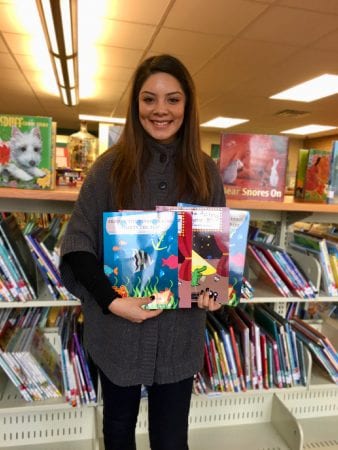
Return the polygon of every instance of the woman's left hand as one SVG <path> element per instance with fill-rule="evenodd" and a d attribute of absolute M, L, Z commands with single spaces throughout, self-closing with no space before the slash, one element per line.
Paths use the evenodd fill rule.
<path fill-rule="evenodd" d="M 217 301 L 217 297 L 216 293 L 214 293 L 207 288 L 204 292 L 203 289 L 199 294 L 197 303 L 199 308 L 204 309 L 210 311 L 215 311 L 221 308 L 222 305 Z"/>

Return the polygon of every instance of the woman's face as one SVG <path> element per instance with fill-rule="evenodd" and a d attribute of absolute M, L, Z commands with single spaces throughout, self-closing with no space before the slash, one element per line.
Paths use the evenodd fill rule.
<path fill-rule="evenodd" d="M 149 76 L 141 88 L 138 99 L 139 103 L 139 119 L 146 132 L 153 138 L 164 143 L 169 143 L 173 141 L 184 120 L 184 114 L 186 98 L 182 88 L 178 80 L 171 75 L 163 72 L 159 72 Z"/>

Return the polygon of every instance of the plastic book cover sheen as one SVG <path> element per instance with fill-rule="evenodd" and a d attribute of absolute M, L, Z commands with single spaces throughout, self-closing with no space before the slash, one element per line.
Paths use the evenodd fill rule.
<path fill-rule="evenodd" d="M 240 199 L 268 201 L 283 201 L 284 196 L 288 150 L 288 138 L 284 136 L 271 135 L 222 133 L 220 143 L 220 152 L 219 167 L 224 185 L 227 199 Z"/>
<path fill-rule="evenodd" d="M 56 125 L 50 117 L 27 116 L 0 114 L 0 187 L 7 187 L 33 189 L 52 189 L 55 185 L 54 164 L 54 148 L 56 132 Z"/>
<path fill-rule="evenodd" d="M 118 212 L 103 212 L 103 239 L 105 272 L 115 290 L 123 297 L 155 297 L 151 303 L 147 305 L 147 309 L 176 309 L 178 305 L 178 220 L 177 213 L 172 211 L 165 211 L 161 212 L 155 211 L 122 211 Z"/>

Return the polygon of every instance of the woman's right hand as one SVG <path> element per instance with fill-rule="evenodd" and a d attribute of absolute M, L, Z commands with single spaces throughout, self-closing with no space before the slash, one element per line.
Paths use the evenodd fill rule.
<path fill-rule="evenodd" d="M 123 298 L 117 298 L 112 301 L 108 308 L 110 312 L 118 316 L 135 323 L 141 323 L 145 320 L 155 317 L 162 313 L 163 309 L 149 310 L 143 309 L 142 306 L 150 303 L 152 299 L 148 297 L 137 298 L 133 297 L 127 297 Z"/>

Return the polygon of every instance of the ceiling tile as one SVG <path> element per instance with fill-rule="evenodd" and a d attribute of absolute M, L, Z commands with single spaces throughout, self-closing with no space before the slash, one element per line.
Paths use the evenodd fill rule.
<path fill-rule="evenodd" d="M 108 9 L 105 13 L 106 18 L 125 21 L 147 24 L 156 24 L 160 21 L 168 6 L 171 2 L 168 0 L 145 0 L 141 1 L 129 0 L 125 0 L 121 1 L 117 0 L 110 0 L 108 3 Z"/>
<path fill-rule="evenodd" d="M 174 53 L 181 56 L 190 55 L 198 50 L 198 55 L 201 59 L 210 58 L 212 54 L 216 53 L 219 49 L 231 40 L 231 37 L 224 37 L 220 35 L 206 34 L 182 30 L 167 28 L 162 28 L 153 43 L 150 50 L 158 53 L 167 52 L 170 46 L 170 53 Z"/>
<path fill-rule="evenodd" d="M 273 66 L 282 61 L 295 50 L 293 47 L 281 45 L 237 39 L 228 46 L 216 57 L 212 60 L 200 71 L 195 75 L 195 79 L 202 103 L 207 102 L 213 98 L 213 97 L 239 86 L 239 84 L 256 76 L 260 76 L 263 81 L 266 68 Z"/>
<path fill-rule="evenodd" d="M 17 67 L 17 65 L 15 61 L 12 56 L 8 53 L 4 53 L 0 52 L 0 68 L 2 69 L 6 68 L 7 69 L 16 69 Z"/>
<path fill-rule="evenodd" d="M 142 56 L 142 50 L 131 49 L 125 48 L 120 48 L 111 46 L 97 45 L 96 49 L 98 53 L 98 58 L 103 65 L 110 66 L 117 66 L 131 68 L 135 68 L 139 62 Z"/>
<path fill-rule="evenodd" d="M 337 29 L 338 25 L 337 17 L 331 14 L 324 14 L 298 9 L 275 6 L 271 6 L 259 19 L 251 24 L 243 33 L 241 37 L 262 41 L 280 43 L 284 43 L 297 46 L 305 46 L 315 41 L 326 34 L 330 31 Z"/>
<path fill-rule="evenodd" d="M 155 30 L 154 26 L 138 24 L 134 24 L 120 21 L 103 19 L 102 28 L 104 31 L 98 39 L 98 44 L 121 47 L 132 49 L 144 49 L 148 44 Z"/>
<path fill-rule="evenodd" d="M 243 0 L 213 0 L 211 4 L 204 0 L 196 0 L 192 1 L 186 0 L 185 1 L 175 2 L 173 7 L 164 23 L 164 27 L 176 28 L 198 32 L 225 35 L 234 35 L 238 33 L 263 12 L 269 6 L 266 4 Z"/>
<path fill-rule="evenodd" d="M 281 6 L 288 6 L 294 8 L 298 8 L 311 11 L 315 11 L 323 13 L 323 12 L 330 13 L 338 15 L 338 4 L 337 0 L 305 0 L 307 1 L 301 0 L 279 0 L 278 4 Z"/>

